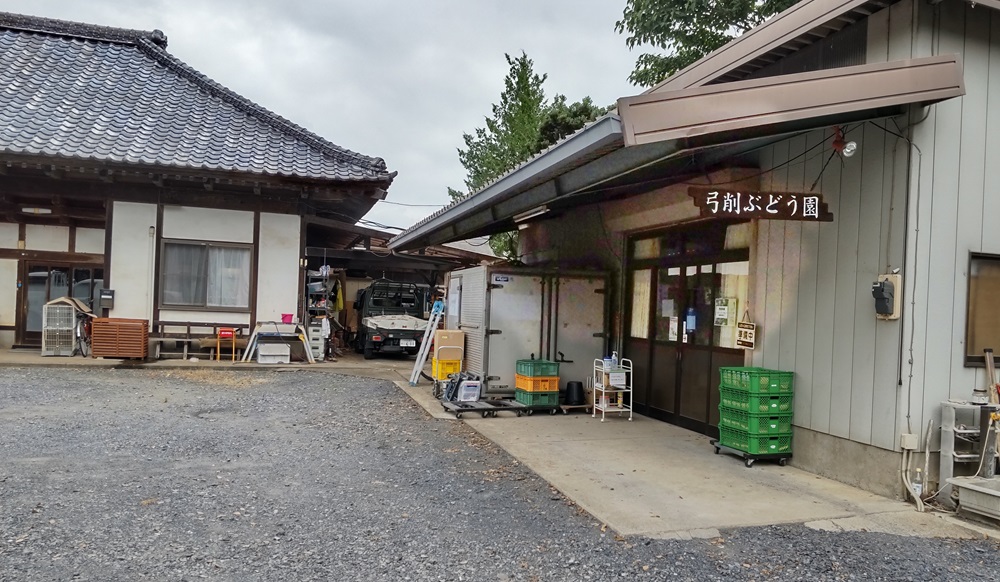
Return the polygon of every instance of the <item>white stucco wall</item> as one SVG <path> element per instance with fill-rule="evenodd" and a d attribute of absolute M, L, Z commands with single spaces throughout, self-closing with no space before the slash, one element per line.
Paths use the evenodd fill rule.
<path fill-rule="evenodd" d="M 301 219 L 297 216 L 262 213 L 260 221 L 260 243 L 257 277 L 258 294 L 257 299 L 257 321 L 280 321 L 281 313 L 298 313 L 298 291 Z"/>
<path fill-rule="evenodd" d="M 69 228 L 64 226 L 30 225 L 26 225 L 25 244 L 25 249 L 32 250 L 63 252 L 67 252 L 69 247 Z"/>
<path fill-rule="evenodd" d="M 15 259 L 0 259 L 0 325 L 14 325 L 16 317 L 16 295 L 17 267 L 18 261 Z M 4 344 L 0 343 L 0 347 L 9 347 L 11 344 Z"/>
<path fill-rule="evenodd" d="M 114 202 L 113 215 L 109 289 L 115 289 L 115 307 L 110 313 L 110 317 L 150 319 L 152 266 L 151 259 L 156 238 L 149 235 L 150 227 L 156 226 L 157 205 L 123 202 Z"/>
<path fill-rule="evenodd" d="M 17 245 L 19 229 L 19 225 L 12 223 L 0 223 L 0 248 L 16 249 Z"/>
<path fill-rule="evenodd" d="M 163 212 L 163 222 L 161 236 L 165 238 L 203 240 L 220 242 L 253 243 L 253 212 L 173 206 L 166 206 Z"/>
<path fill-rule="evenodd" d="M 92 229 L 80 228 L 76 230 L 76 240 L 75 248 L 76 252 L 81 253 L 103 254 L 105 250 L 105 234 L 104 230 L 98 229 Z"/>

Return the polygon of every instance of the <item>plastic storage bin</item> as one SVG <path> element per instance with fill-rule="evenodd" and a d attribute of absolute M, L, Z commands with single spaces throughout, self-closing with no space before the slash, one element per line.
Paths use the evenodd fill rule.
<path fill-rule="evenodd" d="M 723 426 L 719 426 L 719 444 L 732 449 L 756 455 L 787 454 L 791 452 L 792 434 L 778 435 L 757 435 Z"/>
<path fill-rule="evenodd" d="M 792 432 L 792 413 L 775 414 L 763 413 L 750 413 L 744 410 L 719 405 L 720 415 L 719 426 L 731 428 L 757 435 L 775 435 L 788 434 Z"/>
<path fill-rule="evenodd" d="M 515 400 L 518 402 L 527 406 L 537 406 L 556 407 L 559 403 L 559 392 L 531 392 L 519 389 L 515 389 Z"/>
<path fill-rule="evenodd" d="M 450 374 L 456 374 L 461 372 L 462 364 L 462 360 L 440 360 L 436 358 L 432 358 L 432 377 L 437 380 L 446 380 Z"/>
<path fill-rule="evenodd" d="M 720 367 L 720 379 L 722 386 L 756 394 L 791 394 L 793 390 L 793 377 L 795 373 L 754 367 Z"/>
<path fill-rule="evenodd" d="M 756 414 L 779 414 L 792 412 L 792 394 L 780 394 L 776 395 L 762 394 L 754 394 L 720 385 L 720 393 L 721 405 L 728 408 L 737 409 Z"/>
<path fill-rule="evenodd" d="M 551 377 L 559 375 L 559 363 L 546 360 L 516 360 L 516 374 L 524 376 L 535 377 L 540 376 Z"/>
<path fill-rule="evenodd" d="M 546 376 L 533 377 L 515 374 L 515 388 L 530 392 L 558 392 L 559 388 L 559 376 L 550 377 Z"/>

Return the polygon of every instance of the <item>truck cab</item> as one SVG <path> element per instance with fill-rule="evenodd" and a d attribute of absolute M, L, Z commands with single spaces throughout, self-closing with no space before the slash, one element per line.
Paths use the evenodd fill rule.
<path fill-rule="evenodd" d="M 401 353 L 414 355 L 418 353 L 427 323 L 424 318 L 427 307 L 427 290 L 420 285 L 380 279 L 358 292 L 354 305 L 358 318 L 357 334 L 354 347 L 357 352 L 363 353 L 366 359 L 372 359 L 376 354 Z"/>

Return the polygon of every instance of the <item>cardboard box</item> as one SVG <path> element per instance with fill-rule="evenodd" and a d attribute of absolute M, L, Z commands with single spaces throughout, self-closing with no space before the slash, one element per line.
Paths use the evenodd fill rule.
<path fill-rule="evenodd" d="M 463 331 L 457 330 L 436 330 L 434 336 L 434 354 L 431 355 L 440 360 L 464 360 L 464 347 L 465 335 Z"/>

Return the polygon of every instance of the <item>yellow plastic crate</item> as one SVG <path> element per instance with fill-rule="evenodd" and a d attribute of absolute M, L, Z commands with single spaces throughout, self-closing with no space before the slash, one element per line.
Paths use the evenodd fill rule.
<path fill-rule="evenodd" d="M 447 379 L 449 374 L 456 374 L 461 372 L 462 364 L 462 360 L 439 360 L 436 358 L 432 358 L 432 377 L 437 380 L 443 380 Z"/>
<path fill-rule="evenodd" d="M 517 374 L 515 376 L 515 388 L 530 392 L 558 392 L 559 388 L 559 376 L 540 376 L 536 377 Z"/>

